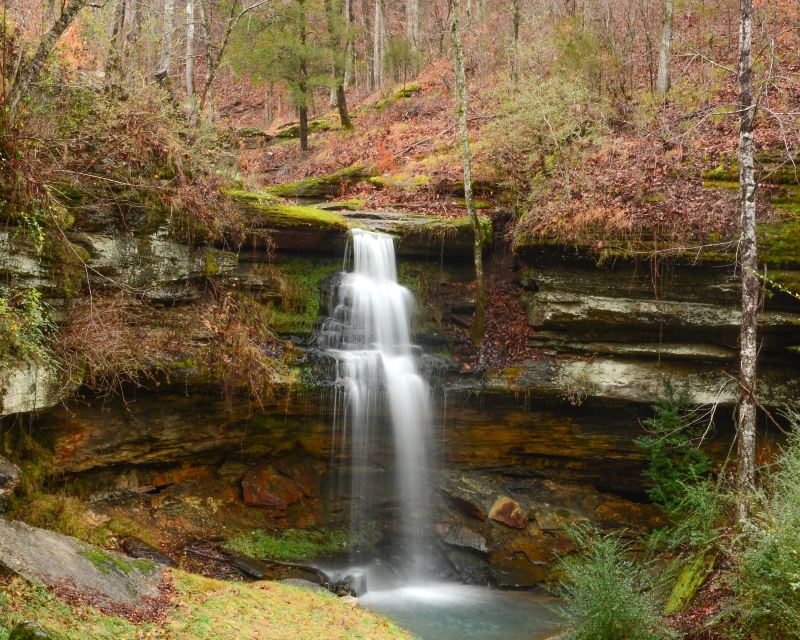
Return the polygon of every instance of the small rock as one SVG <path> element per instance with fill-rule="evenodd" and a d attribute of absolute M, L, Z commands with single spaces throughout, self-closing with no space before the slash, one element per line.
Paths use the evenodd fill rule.
<path fill-rule="evenodd" d="M 11 640 L 62 640 L 62 636 L 53 632 L 45 630 L 37 624 L 32 622 L 24 622 L 15 626 L 8 637 Z"/>
<path fill-rule="evenodd" d="M 284 511 L 291 505 L 301 500 L 304 496 L 303 491 L 293 480 L 279 473 L 272 465 L 264 467 L 256 468 L 247 472 L 242 480 L 243 498 L 248 505 L 269 507 L 277 510 Z"/>
<path fill-rule="evenodd" d="M 345 576 L 341 582 L 341 586 L 352 594 L 358 597 L 367 592 L 367 577 L 365 573 L 356 573 Z"/>
<path fill-rule="evenodd" d="M 351 595 L 340 596 L 339 601 L 352 607 L 358 606 L 358 598 Z"/>
<path fill-rule="evenodd" d="M 280 583 L 300 588 L 306 589 L 313 592 L 318 592 L 327 591 L 324 587 L 311 581 L 299 578 L 289 578 L 287 579 L 279 580 Z"/>
<path fill-rule="evenodd" d="M 235 553 L 229 553 L 227 557 L 232 566 L 233 566 L 245 575 L 256 580 L 263 580 L 269 578 L 272 574 L 269 566 L 265 563 L 259 560 L 246 555 Z"/>
<path fill-rule="evenodd" d="M 161 553 L 160 551 L 138 538 L 132 537 L 121 540 L 122 546 L 126 553 L 135 558 L 150 560 L 158 564 L 175 567 L 176 563 L 170 558 Z"/>
<path fill-rule="evenodd" d="M 519 504 L 508 496 L 500 496 L 495 501 L 489 511 L 489 518 L 517 529 L 524 529 L 527 524 L 527 517 L 523 512 Z"/>
<path fill-rule="evenodd" d="M 0 513 L 2 513 L 5 501 L 11 494 L 19 483 L 21 476 L 21 472 L 19 468 L 4 457 L 0 456 Z"/>
<path fill-rule="evenodd" d="M 442 524 L 437 526 L 436 530 L 441 540 L 448 545 L 466 548 L 484 553 L 488 552 L 487 541 L 484 536 L 466 527 L 467 526 Z"/>

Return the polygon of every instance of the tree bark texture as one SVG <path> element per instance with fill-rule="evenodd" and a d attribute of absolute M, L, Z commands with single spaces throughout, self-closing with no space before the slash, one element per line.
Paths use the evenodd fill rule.
<path fill-rule="evenodd" d="M 670 87 L 670 66 L 673 14 L 673 0 L 663 0 L 662 13 L 662 26 L 656 83 L 656 94 L 663 98 L 668 94 Z"/>
<path fill-rule="evenodd" d="M 46 35 L 42 38 L 33 57 L 21 67 L 9 91 L 5 101 L 9 116 L 13 117 L 16 112 L 20 102 L 37 80 L 48 57 L 61 35 L 67 30 L 83 7 L 87 5 L 89 0 L 73 0 L 63 10 Z"/>
<path fill-rule="evenodd" d="M 457 101 L 458 125 L 463 164 L 465 200 L 474 233 L 473 252 L 475 279 L 475 319 L 472 334 L 474 343 L 479 346 L 483 340 L 485 325 L 485 301 L 482 253 L 483 249 L 483 239 L 480 221 L 474 206 L 472 188 L 471 165 L 471 154 L 468 127 L 468 98 L 463 47 L 461 33 L 461 0 L 452 0 L 452 11 L 453 15 L 451 29 L 454 53 Z"/>
<path fill-rule="evenodd" d="M 737 480 L 740 518 L 747 518 L 755 482 L 756 420 L 757 323 L 760 293 L 757 271 L 756 215 L 756 194 L 757 188 L 754 165 L 754 126 L 756 106 L 753 94 L 752 45 L 752 26 L 753 0 L 740 0 L 739 59 L 738 70 L 739 92 L 739 147 L 741 226 L 741 235 L 739 251 L 742 293 L 742 316 L 740 334 L 740 384 L 742 389 L 737 418 L 738 456 Z"/>

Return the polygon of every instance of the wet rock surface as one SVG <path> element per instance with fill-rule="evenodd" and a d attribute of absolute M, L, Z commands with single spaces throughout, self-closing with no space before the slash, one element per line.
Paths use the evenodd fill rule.
<path fill-rule="evenodd" d="M 453 573 L 461 580 L 474 583 L 490 583 L 500 587 L 529 587 L 551 580 L 560 555 L 574 551 L 574 545 L 565 532 L 565 526 L 590 522 L 602 528 L 624 530 L 632 536 L 663 524 L 663 514 L 653 505 L 634 502 L 584 486 L 531 478 L 517 478 L 495 474 L 449 472 L 442 475 L 442 495 L 445 500 L 435 532 L 442 553 L 449 563 Z M 510 515 L 512 525 L 503 521 Z"/>

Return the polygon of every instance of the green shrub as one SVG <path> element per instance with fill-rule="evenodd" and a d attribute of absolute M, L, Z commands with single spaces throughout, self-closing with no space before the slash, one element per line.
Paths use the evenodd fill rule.
<path fill-rule="evenodd" d="M 566 603 L 563 614 L 566 625 L 566 638 L 570 640 L 655 640 L 670 637 L 664 630 L 653 593 L 649 569 L 629 558 L 628 545 L 615 534 L 605 535 L 587 527 L 576 527 L 570 532 L 578 547 L 578 554 L 566 557 L 561 563 L 564 577 L 560 593 Z"/>
<path fill-rule="evenodd" d="M 800 435 L 797 414 L 792 417 L 794 428 L 784 449 L 778 459 L 776 470 L 769 473 L 751 525 L 743 534 L 739 560 L 734 583 L 736 595 L 736 618 L 741 636 L 748 638 L 792 640 L 800 639 Z"/>
<path fill-rule="evenodd" d="M 342 532 L 329 532 L 289 529 L 277 535 L 270 534 L 260 530 L 255 530 L 238 534 L 228 539 L 224 546 L 229 550 L 257 558 L 265 558 L 282 561 L 309 560 L 334 554 L 346 550 L 347 546 L 347 536 Z"/>
<path fill-rule="evenodd" d="M 0 358 L 8 362 L 32 362 L 42 363 L 49 360 L 51 356 L 49 346 L 50 338 L 55 329 L 55 324 L 50 320 L 50 308 L 43 300 L 39 291 L 31 289 L 12 291 L 3 288 L 0 292 Z"/>
<path fill-rule="evenodd" d="M 686 503 L 688 488 L 706 478 L 711 467 L 709 458 L 699 447 L 707 425 L 693 417 L 688 390 L 683 389 L 677 392 L 670 382 L 665 382 L 663 397 L 657 399 L 653 407 L 654 417 L 643 422 L 649 434 L 637 439 L 637 443 L 643 450 L 650 464 L 644 474 L 654 485 L 648 492 L 652 500 L 664 506 L 668 512 L 680 512 Z"/>

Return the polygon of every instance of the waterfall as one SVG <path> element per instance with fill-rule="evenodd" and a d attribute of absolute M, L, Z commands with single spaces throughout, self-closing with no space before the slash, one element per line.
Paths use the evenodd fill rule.
<path fill-rule="evenodd" d="M 320 343 L 336 361 L 337 400 L 334 438 L 341 446 L 349 443 L 351 468 L 351 538 L 356 540 L 373 525 L 375 500 L 369 468 L 374 465 L 381 437 L 380 429 L 388 415 L 392 431 L 392 449 L 396 471 L 393 486 L 400 507 L 402 542 L 401 549 L 406 570 L 412 579 L 422 577 L 426 562 L 424 550 L 424 533 L 427 522 L 428 491 L 430 487 L 426 441 L 431 420 L 430 395 L 428 384 L 418 372 L 416 359 L 419 349 L 411 343 L 410 319 L 414 302 L 410 291 L 398 283 L 393 238 L 385 234 L 353 229 L 352 236 L 353 264 L 352 271 L 344 273 L 338 287 L 333 315 L 323 324 Z"/>

